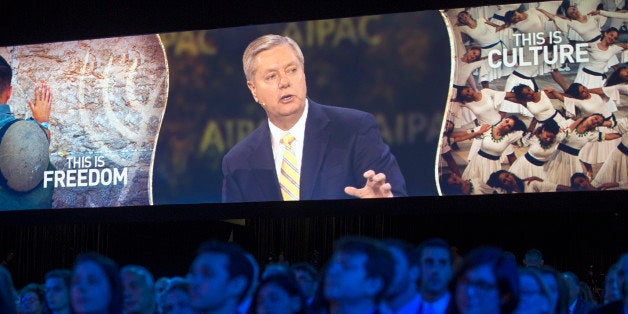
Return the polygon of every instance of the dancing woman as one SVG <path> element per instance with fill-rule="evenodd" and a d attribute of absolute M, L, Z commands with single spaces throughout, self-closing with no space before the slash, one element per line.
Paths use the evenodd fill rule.
<path fill-rule="evenodd" d="M 505 97 L 513 97 L 514 93 L 509 93 L 497 91 L 491 89 L 485 88 L 480 91 L 476 91 L 468 86 L 457 88 L 457 101 L 462 104 L 463 108 L 467 108 L 473 112 L 477 119 L 479 124 L 486 124 L 493 125 L 499 123 L 502 119 L 504 115 L 498 111 L 498 109 Z M 481 145 L 481 140 L 475 138 L 469 153 L 468 160 L 471 160 L 479 150 Z M 514 162 L 516 158 L 513 147 L 508 147 L 502 152 L 506 154 L 510 165 Z"/>
<path fill-rule="evenodd" d="M 568 122 L 566 120 L 554 107 L 546 91 L 538 91 L 536 92 L 528 86 L 521 84 L 513 87 L 514 101 L 523 106 L 532 114 L 534 118 L 530 125 L 529 130 L 533 131 L 536 126 L 537 121 L 543 123 L 552 120 L 558 124 L 558 126 L 563 128 L 568 126 Z"/>
<path fill-rule="evenodd" d="M 524 123 L 515 116 L 511 116 L 502 119 L 499 123 L 492 125 L 488 131 L 482 133 L 482 138 L 478 154 L 473 157 L 463 172 L 462 178 L 466 180 L 472 178 L 478 178 L 484 182 L 487 180 L 491 173 L 501 169 L 500 157 L 506 148 L 512 144 L 520 141 L 524 134 L 526 127 Z"/>
<path fill-rule="evenodd" d="M 514 173 L 504 170 L 498 170 L 490 175 L 490 176 L 486 183 L 489 186 L 507 194 L 518 193 L 534 193 L 547 192 L 568 191 L 570 190 L 569 186 L 559 185 L 537 177 L 529 177 L 522 179 Z"/>
<path fill-rule="evenodd" d="M 587 143 L 593 141 L 601 141 L 619 138 L 620 134 L 614 133 L 606 134 L 597 130 L 597 127 L 601 126 L 604 121 L 603 115 L 598 114 L 594 114 L 585 118 L 579 118 L 573 130 L 567 130 L 564 140 L 560 143 L 556 152 L 550 160 L 546 163 L 545 168 L 548 180 L 563 185 L 568 185 L 572 174 L 578 172 L 583 172 L 583 168 L 578 157 L 580 150 Z"/>
<path fill-rule="evenodd" d="M 541 126 L 534 131 L 534 136 L 528 139 L 524 138 L 524 143 L 529 144 L 529 147 L 523 158 L 517 158 L 509 169 L 510 172 L 522 178 L 533 177 L 538 177 L 542 179 L 546 179 L 546 174 L 543 166 L 552 156 L 565 135 L 555 121 L 550 120 Z"/>
<path fill-rule="evenodd" d="M 582 15 L 577 6 L 569 6 L 566 11 L 566 16 L 564 16 L 553 14 L 542 9 L 537 9 L 553 21 L 558 29 L 566 33 L 570 30 L 572 30 L 578 34 L 583 40 L 585 42 L 591 43 L 601 39 L 602 36 L 600 32 L 602 27 L 605 23 L 607 18 L 601 15 L 589 16 L 591 15 Z"/>
<path fill-rule="evenodd" d="M 609 67 L 617 64 L 616 55 L 628 48 L 628 44 L 624 43 L 614 44 L 619 34 L 618 30 L 615 28 L 610 28 L 603 32 L 601 39 L 597 42 L 590 43 L 587 49 L 589 61 L 585 63 L 581 63 L 574 82 L 579 83 L 589 88 L 603 87 L 606 79 L 606 73 Z"/>
<path fill-rule="evenodd" d="M 607 182 L 615 182 L 621 185 L 628 185 L 628 118 L 623 118 L 618 120 L 616 129 L 621 135 L 621 141 L 617 147 L 610 153 L 592 182 L 594 186 L 598 187 Z"/>
<path fill-rule="evenodd" d="M 496 31 L 493 27 L 491 27 L 485 22 L 479 22 L 474 19 L 468 11 L 463 11 L 458 14 L 458 24 L 455 28 L 455 30 L 470 37 L 481 48 L 482 56 L 487 56 L 489 51 L 495 49 L 502 50 L 508 48 L 507 39 L 512 38 L 511 34 L 507 34 L 503 32 Z M 487 87 L 489 82 L 493 80 L 510 74 L 511 70 L 505 67 L 487 69 L 487 74 L 482 76 L 481 79 L 483 86 Z"/>
<path fill-rule="evenodd" d="M 608 99 L 603 99 L 600 95 L 593 93 L 586 87 L 578 83 L 572 83 L 563 95 L 552 89 L 547 89 L 548 93 L 551 93 L 555 98 L 560 100 L 564 103 L 568 113 L 572 115 L 577 111 L 583 116 L 588 116 L 594 114 L 600 114 L 605 118 L 602 126 L 609 127 L 613 127 L 616 123 L 616 118 L 612 111 L 608 108 L 607 103 Z M 604 162 L 609 154 L 613 151 L 619 142 L 619 141 L 594 142 L 591 142 L 582 147 L 579 155 L 580 159 L 584 164 L 587 174 L 591 177 L 593 168 L 591 164 L 595 164 Z M 606 128 L 599 130 L 603 132 L 612 133 L 611 129 Z M 600 93 L 604 90 L 599 88 L 596 91 Z"/>

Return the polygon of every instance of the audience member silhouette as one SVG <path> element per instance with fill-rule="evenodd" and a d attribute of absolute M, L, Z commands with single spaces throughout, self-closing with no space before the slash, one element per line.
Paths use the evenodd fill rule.
<path fill-rule="evenodd" d="M 35 283 L 31 283 L 22 288 L 19 293 L 20 301 L 20 314 L 42 314 L 47 312 L 45 305 L 45 301 L 44 290 L 40 285 Z"/>
<path fill-rule="evenodd" d="M 524 267 L 519 269 L 519 303 L 514 313 L 519 314 L 534 314 L 553 313 L 550 311 L 551 303 L 551 296 L 549 291 L 543 281 L 541 274 L 538 269 L 531 267 Z"/>
<path fill-rule="evenodd" d="M 186 279 L 175 277 L 169 281 L 169 284 L 161 295 L 159 302 L 162 306 L 162 314 L 194 314 L 194 312 L 190 305 L 189 285 Z"/>
<path fill-rule="evenodd" d="M 51 314 L 71 314 L 70 293 L 71 279 L 72 275 L 71 270 L 61 269 L 56 269 L 46 273 L 44 287 L 46 304 Z"/>
<path fill-rule="evenodd" d="M 388 290 L 385 297 L 385 303 L 388 309 L 397 314 L 414 313 L 422 313 L 422 300 L 418 290 L 418 281 L 420 277 L 420 270 L 418 252 L 413 246 L 406 242 L 394 239 L 388 239 L 384 241 L 392 255 L 395 263 L 395 277 Z"/>
<path fill-rule="evenodd" d="M 4 266 L 0 265 L 0 313 L 14 314 L 17 313 L 17 309 L 16 304 L 17 293 L 14 288 L 13 283 L 12 277 L 8 270 Z"/>
<path fill-rule="evenodd" d="M 275 273 L 262 279 L 254 297 L 255 314 L 277 314 L 281 313 L 288 314 L 301 314 L 306 313 L 306 298 L 296 280 L 291 272 Z"/>
<path fill-rule="evenodd" d="M 303 262 L 304 263 L 299 263 L 293 264 L 290 268 L 294 274 L 297 281 L 301 289 L 305 296 L 307 301 L 307 305 L 310 306 L 313 301 L 320 283 L 320 274 L 311 264 Z"/>
<path fill-rule="evenodd" d="M 202 244 L 195 259 L 192 263 L 188 279 L 190 286 L 190 305 L 196 313 L 236 313 L 238 306 L 245 298 L 250 286 L 253 282 L 254 270 L 247 256 L 247 252 L 235 244 L 216 241 L 211 241 Z"/>
<path fill-rule="evenodd" d="M 120 276 L 122 281 L 123 291 L 123 310 L 125 314 L 150 314 L 155 312 L 156 306 L 156 299 L 153 275 L 144 267 L 137 265 L 126 265 L 120 271 Z"/>
<path fill-rule="evenodd" d="M 453 296 L 453 301 L 447 313 L 499 313 L 504 314 L 513 312 L 517 306 L 519 299 L 519 284 L 516 261 L 505 255 L 501 249 L 489 247 L 481 247 L 471 251 L 465 258 L 464 263 L 456 274 L 450 286 Z"/>
<path fill-rule="evenodd" d="M 323 293 L 329 304 L 329 314 L 341 313 L 345 314 L 378 312 L 379 304 L 393 279 L 394 273 L 394 261 L 390 253 L 381 242 L 368 238 L 347 237 L 336 243 L 334 252 L 327 266 L 323 282 Z"/>
<path fill-rule="evenodd" d="M 78 314 L 97 313 L 119 314 L 122 313 L 122 285 L 117 264 L 112 260 L 96 253 L 85 253 L 76 258 L 72 276 L 71 289 L 71 302 L 74 312 Z"/>
<path fill-rule="evenodd" d="M 418 247 L 418 251 L 420 267 L 420 293 L 423 300 L 424 312 L 439 314 L 445 313 L 450 302 L 450 293 L 448 290 L 448 285 L 452 277 L 453 272 L 452 261 L 452 256 L 449 244 L 445 240 L 438 238 L 433 238 L 422 242 Z"/>

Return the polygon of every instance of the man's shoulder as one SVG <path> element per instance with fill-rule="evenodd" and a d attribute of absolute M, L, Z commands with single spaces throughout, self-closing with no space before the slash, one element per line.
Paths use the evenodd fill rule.
<path fill-rule="evenodd" d="M 241 140 L 236 143 L 233 147 L 229 149 L 224 158 L 229 159 L 233 156 L 238 156 L 238 158 L 242 156 L 247 155 L 256 149 L 260 143 L 265 137 L 264 135 L 268 135 L 266 136 L 270 142 L 269 135 L 269 131 L 267 123 L 263 123 L 255 129 Z"/>
<path fill-rule="evenodd" d="M 315 102 L 310 102 L 310 109 L 312 112 L 313 116 L 321 115 L 325 116 L 331 120 L 329 121 L 340 122 L 349 126 L 359 123 L 365 120 L 374 120 L 373 115 L 367 112 L 356 109 L 344 107 L 334 106 L 319 104 Z"/>

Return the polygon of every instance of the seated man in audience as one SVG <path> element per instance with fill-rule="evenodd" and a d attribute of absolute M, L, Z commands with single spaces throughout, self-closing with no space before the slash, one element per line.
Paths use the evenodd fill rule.
<path fill-rule="evenodd" d="M 526 252 L 523 262 L 523 263 L 525 267 L 529 267 L 542 268 L 544 264 L 544 262 L 541 251 L 537 249 L 531 249 Z"/>
<path fill-rule="evenodd" d="M 151 314 L 155 312 L 156 306 L 156 302 L 154 284 L 154 279 L 151 273 L 144 267 L 137 265 L 127 265 L 121 269 L 120 273 L 123 287 L 123 307 L 124 313 L 133 314 Z"/>
<path fill-rule="evenodd" d="M 294 273 L 297 280 L 307 300 L 307 305 L 310 306 L 313 301 L 319 286 L 320 276 L 318 272 L 311 264 L 307 263 L 298 263 L 291 266 L 290 268 Z"/>
<path fill-rule="evenodd" d="M 445 313 L 450 300 L 450 293 L 448 289 L 448 285 L 453 275 L 452 258 L 450 247 L 448 243 L 442 239 L 436 238 L 425 240 L 418 246 L 418 252 L 420 264 L 420 293 L 423 300 L 423 312 L 439 314 Z"/>
<path fill-rule="evenodd" d="M 61 269 L 57 269 L 46 273 L 44 286 L 45 292 L 45 298 L 47 306 L 51 313 L 52 314 L 71 314 L 70 296 L 71 272 L 70 270 Z"/>
<path fill-rule="evenodd" d="M 190 288 L 190 304 L 195 313 L 213 314 L 222 313 L 236 313 L 238 306 L 246 296 L 254 279 L 254 269 L 247 255 L 248 253 L 235 244 L 216 241 L 212 241 L 202 244 L 196 257 L 192 263 L 188 277 Z"/>
<path fill-rule="evenodd" d="M 185 279 L 178 277 L 173 277 L 170 281 L 169 285 L 161 295 L 159 303 L 162 305 L 162 314 L 193 314 L 194 312 L 190 306 L 189 287 L 188 283 Z"/>
<path fill-rule="evenodd" d="M 346 314 L 371 314 L 378 310 L 380 301 L 384 295 L 393 279 L 394 273 L 394 261 L 389 251 L 380 242 L 366 238 L 346 238 L 337 243 L 333 254 L 328 264 L 323 283 L 324 296 L 329 303 L 329 314 L 341 313 Z"/>
<path fill-rule="evenodd" d="M 410 244 L 400 240 L 391 239 L 384 242 L 388 247 L 394 259 L 395 265 L 395 277 L 385 297 L 386 305 L 394 314 L 412 314 L 421 313 L 422 307 L 422 302 L 417 285 L 420 275 L 420 271 L 418 255 L 415 249 Z"/>

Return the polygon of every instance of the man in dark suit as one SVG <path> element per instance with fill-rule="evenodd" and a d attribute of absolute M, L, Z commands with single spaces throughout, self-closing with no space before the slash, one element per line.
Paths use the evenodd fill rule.
<path fill-rule="evenodd" d="M 231 149 L 225 156 L 222 163 L 223 177 L 223 202 L 325 199 L 335 199 L 353 197 L 365 198 L 406 196 L 405 181 L 394 156 L 381 138 L 375 119 L 371 114 L 351 109 L 320 105 L 306 97 L 307 92 L 303 55 L 298 45 L 290 38 L 277 35 L 264 35 L 250 43 L 243 54 L 243 65 L 248 87 L 254 98 L 266 112 L 268 120 Z"/>

